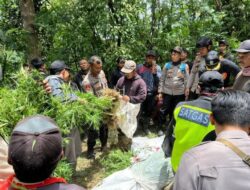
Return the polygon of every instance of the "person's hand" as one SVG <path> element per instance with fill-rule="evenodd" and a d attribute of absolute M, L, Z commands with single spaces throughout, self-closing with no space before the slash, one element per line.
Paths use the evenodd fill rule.
<path fill-rule="evenodd" d="M 122 95 L 122 100 L 126 101 L 124 102 L 129 102 L 130 101 L 130 97 L 126 95 L 124 95 L 123 97 Z"/>
<path fill-rule="evenodd" d="M 154 60 L 152 66 L 151 70 L 152 68 L 152 73 L 155 74 L 157 73 L 157 66 L 155 61 Z"/>
<path fill-rule="evenodd" d="M 194 63 L 199 63 L 200 62 L 202 57 L 201 57 L 200 53 L 197 53 L 195 58 Z"/>
<path fill-rule="evenodd" d="M 187 100 L 189 96 L 190 92 L 190 89 L 188 88 L 186 89 L 185 90 L 185 99 Z"/>
<path fill-rule="evenodd" d="M 163 100 L 163 97 L 161 93 L 159 93 L 158 96 L 158 100 Z"/>
<path fill-rule="evenodd" d="M 48 82 L 48 80 L 43 80 L 42 84 L 43 82 L 43 87 L 47 94 L 48 92 L 48 94 L 52 93 L 52 89 Z"/>

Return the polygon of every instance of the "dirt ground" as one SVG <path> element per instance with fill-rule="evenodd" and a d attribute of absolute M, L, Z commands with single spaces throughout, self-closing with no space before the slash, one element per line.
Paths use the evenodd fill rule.
<path fill-rule="evenodd" d="M 82 142 L 82 155 L 78 158 L 77 163 L 76 171 L 73 177 L 73 183 L 77 184 L 84 187 L 88 189 L 92 189 L 95 186 L 105 177 L 104 170 L 102 167 L 102 165 L 100 163 L 100 159 L 102 159 L 105 154 L 100 151 L 100 146 L 97 144 L 95 151 L 96 153 L 96 158 L 94 159 L 89 160 L 86 158 L 86 154 L 87 148 L 85 141 L 83 144 Z"/>
<path fill-rule="evenodd" d="M 97 140 L 97 143 L 95 149 L 96 156 L 95 159 L 88 160 L 86 157 L 87 153 L 87 149 L 86 140 L 82 143 L 82 153 L 80 157 L 78 158 L 77 162 L 76 171 L 73 177 L 73 183 L 80 185 L 89 190 L 90 190 L 94 187 L 99 183 L 100 183 L 102 179 L 106 177 L 104 169 L 101 164 L 100 161 L 106 154 L 107 156 L 107 151 L 106 153 L 101 152 L 101 146 L 99 140 Z M 156 132 L 153 131 L 146 137 L 153 138 L 157 136 Z M 143 136 L 141 135 L 140 135 L 138 136 Z"/>

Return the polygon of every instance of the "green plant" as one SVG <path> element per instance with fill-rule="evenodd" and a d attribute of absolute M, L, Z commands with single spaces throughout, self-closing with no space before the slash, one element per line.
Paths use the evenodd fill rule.
<path fill-rule="evenodd" d="M 100 162 L 104 168 L 105 172 L 106 177 L 107 176 L 117 171 L 127 168 L 131 163 L 131 159 L 132 155 L 131 151 L 125 152 L 124 152 L 119 149 L 115 149 L 117 150 L 111 150 L 108 155 L 104 156 L 101 160 Z"/>
<path fill-rule="evenodd" d="M 71 182 L 73 173 L 73 170 L 72 165 L 65 160 L 61 160 L 58 164 L 54 172 L 53 173 L 54 176 L 57 177 L 64 177 L 62 178 L 66 179 L 67 182 Z"/>

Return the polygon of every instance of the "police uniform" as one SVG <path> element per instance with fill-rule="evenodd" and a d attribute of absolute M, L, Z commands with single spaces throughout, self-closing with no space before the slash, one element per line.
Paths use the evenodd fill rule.
<path fill-rule="evenodd" d="M 193 148 L 189 151 L 184 154 L 181 162 L 177 172 L 175 178 L 174 190 L 193 190 L 191 189 L 200 190 L 250 190 L 250 169 L 248 165 L 233 151 L 231 149 L 220 142 L 216 141 L 211 142 L 207 142 Z M 231 131 L 224 131 L 218 134 L 217 139 L 225 139 L 231 142 L 246 154 L 250 155 L 250 140 L 248 135 L 246 132 L 239 130 L 235 130 Z"/>
<path fill-rule="evenodd" d="M 171 159 L 173 170 L 176 172 L 183 153 L 192 147 L 199 144 L 204 138 L 208 134 L 216 128 L 210 123 L 209 118 L 211 111 L 211 98 L 202 96 L 196 100 L 187 102 L 182 102 L 178 104 L 174 112 L 174 119 L 176 124 L 174 128 L 174 135 L 175 139 L 174 144 L 172 151 Z"/>

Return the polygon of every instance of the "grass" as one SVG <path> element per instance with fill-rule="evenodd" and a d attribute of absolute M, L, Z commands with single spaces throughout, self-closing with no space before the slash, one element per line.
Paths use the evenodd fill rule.
<path fill-rule="evenodd" d="M 76 171 L 74 175 L 73 176 L 73 183 L 75 183 L 88 189 L 91 189 L 99 183 L 106 177 L 113 173 L 117 171 L 122 170 L 130 166 L 130 159 L 133 153 L 129 152 L 122 152 L 121 150 L 115 149 L 105 152 L 101 152 L 100 150 L 100 146 L 97 145 L 95 150 L 96 154 L 96 159 L 92 160 L 90 160 L 86 159 L 86 149 L 87 151 L 86 143 L 82 143 L 83 154 L 78 158 L 77 163 Z M 98 140 L 97 143 L 98 145 Z"/>
<path fill-rule="evenodd" d="M 131 151 L 125 152 L 124 152 L 119 149 L 114 149 L 116 150 L 112 150 L 105 156 L 100 160 L 101 164 L 104 168 L 105 176 L 108 176 L 117 171 L 123 170 L 129 166 L 130 166 L 131 162 L 130 162 L 132 155 Z"/>

